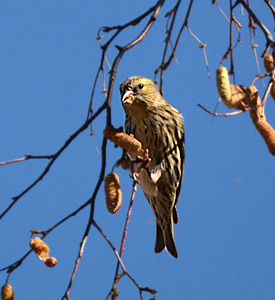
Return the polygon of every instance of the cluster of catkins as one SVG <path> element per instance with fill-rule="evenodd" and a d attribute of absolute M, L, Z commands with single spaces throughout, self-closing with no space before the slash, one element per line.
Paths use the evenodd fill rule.
<path fill-rule="evenodd" d="M 230 84 L 228 73 L 227 69 L 221 65 L 216 72 L 216 81 L 217 87 L 220 97 L 226 106 L 231 109 L 232 108 L 243 110 L 245 111 L 249 108 L 251 118 L 256 128 L 259 132 L 263 138 L 267 146 L 270 153 L 275 156 L 275 131 L 271 125 L 267 122 L 265 114 L 263 109 L 263 105 L 260 97 L 259 97 L 257 88 L 253 85 L 248 86 L 247 88 L 243 86 Z M 268 73 L 274 69 L 274 64 L 272 55 L 267 55 L 264 60 L 264 65 Z M 272 82 L 270 93 L 275 101 L 275 82 Z"/>
<path fill-rule="evenodd" d="M 43 260 L 45 265 L 49 267 L 53 267 L 56 265 L 57 261 L 57 259 L 53 257 L 49 257 L 49 254 L 50 250 L 46 243 L 38 237 L 34 237 L 36 238 L 31 239 L 30 244 L 31 249 L 35 252 L 40 259 Z"/>
<path fill-rule="evenodd" d="M 57 264 L 57 259 L 53 257 L 49 257 L 49 253 L 50 251 L 49 247 L 45 244 L 45 242 L 38 237 L 34 237 L 36 238 L 31 239 L 30 244 L 31 249 L 35 252 L 40 259 L 44 261 L 45 265 L 49 267 L 53 267 Z M 1 300 L 15 300 L 13 289 L 11 285 L 10 284 L 6 284 L 2 286 L 1 291 Z"/>

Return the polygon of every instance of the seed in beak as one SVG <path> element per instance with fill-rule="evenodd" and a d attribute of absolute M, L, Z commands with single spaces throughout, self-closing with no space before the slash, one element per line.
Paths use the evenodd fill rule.
<path fill-rule="evenodd" d="M 133 103 L 134 99 L 132 93 L 132 91 L 128 91 L 123 95 L 122 99 L 122 103 L 125 104 L 129 104 L 131 105 Z"/>

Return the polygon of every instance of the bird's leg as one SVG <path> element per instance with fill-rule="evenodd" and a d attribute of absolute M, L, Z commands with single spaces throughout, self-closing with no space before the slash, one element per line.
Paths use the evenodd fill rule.
<path fill-rule="evenodd" d="M 128 158 L 131 163 L 134 164 L 136 163 L 137 164 L 141 163 L 141 168 L 148 168 L 149 163 L 150 165 L 151 158 L 149 156 L 149 151 L 147 148 L 143 156 L 138 156 L 134 159 L 132 159 L 131 155 L 127 152 L 125 152 L 125 154 Z"/>
<path fill-rule="evenodd" d="M 139 185 L 140 183 L 140 181 L 138 179 L 139 174 L 135 172 L 132 174 L 132 177 L 136 183 L 137 182 Z"/>
<path fill-rule="evenodd" d="M 137 159 L 140 159 L 138 160 L 142 163 L 142 167 L 148 169 L 148 167 L 151 161 L 151 158 L 149 156 L 149 151 L 150 150 L 146 149 L 144 154 L 143 157 L 138 156 Z"/>
<path fill-rule="evenodd" d="M 145 169 L 147 172 L 150 179 L 151 179 L 151 175 L 150 171 L 148 167 L 151 161 L 151 159 L 149 156 L 149 151 L 150 150 L 146 149 L 143 156 L 137 156 L 134 160 L 131 156 L 129 152 L 128 154 L 124 149 L 121 157 L 116 163 L 116 167 L 120 166 L 124 169 L 129 169 L 131 173 L 131 177 L 136 181 L 138 182 L 138 176 L 141 170 L 141 169 Z M 134 164 L 140 164 L 139 168 L 135 173 L 134 169 Z"/>
<path fill-rule="evenodd" d="M 151 177 L 151 173 L 148 167 L 151 161 L 151 158 L 149 156 L 149 151 L 150 150 L 146 149 L 143 157 L 138 156 L 136 159 L 140 162 L 141 162 L 141 167 L 140 165 L 139 171 L 139 173 L 141 169 L 145 169 L 148 174 L 149 178 L 152 179 Z"/>

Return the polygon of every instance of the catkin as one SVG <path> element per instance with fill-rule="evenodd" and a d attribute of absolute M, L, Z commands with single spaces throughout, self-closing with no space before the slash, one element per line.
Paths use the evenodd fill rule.
<path fill-rule="evenodd" d="M 219 95 L 225 104 L 228 105 L 228 104 L 231 100 L 231 96 L 232 96 L 229 78 L 227 69 L 225 67 L 221 66 L 216 71 L 216 83 Z"/>
<path fill-rule="evenodd" d="M 57 261 L 58 260 L 54 257 L 48 257 L 44 262 L 45 265 L 49 267 L 54 267 L 56 265 Z"/>
<path fill-rule="evenodd" d="M 36 238 L 31 239 L 30 244 L 31 249 L 34 251 L 41 260 L 44 260 L 48 258 L 48 255 L 50 251 L 49 247 L 45 244 L 45 242 L 38 237 L 34 237 Z"/>
<path fill-rule="evenodd" d="M 260 106 L 256 108 L 251 110 L 250 113 L 251 118 L 256 128 L 259 132 L 263 138 L 271 154 L 275 156 L 275 131 L 271 125 L 266 121 L 266 118 L 263 112 L 263 108 L 264 107 Z M 247 103 L 249 107 L 255 107 L 261 104 L 261 100 L 258 94 L 257 88 L 254 86 L 249 86 L 246 91 L 246 103 Z"/>
<path fill-rule="evenodd" d="M 118 130 L 111 126 L 108 126 L 103 132 L 104 136 L 108 139 L 115 143 L 115 145 L 120 147 L 130 152 L 143 152 L 142 145 L 137 139 L 135 139 L 133 135 L 129 135 Z"/>
<path fill-rule="evenodd" d="M 110 213 L 115 214 L 119 209 L 121 205 L 122 197 L 121 189 L 118 175 L 112 172 L 105 177 L 105 187 L 104 185 L 105 190 L 106 200 L 106 204 L 107 208 Z"/>
<path fill-rule="evenodd" d="M 1 291 L 1 300 L 15 300 L 13 289 L 11 285 L 7 284 L 6 284 L 2 286 Z"/>
<path fill-rule="evenodd" d="M 271 72 L 272 71 L 274 67 L 274 63 L 273 56 L 271 55 L 267 55 L 266 57 L 265 55 L 264 62 L 264 66 L 267 72 Z"/>
<path fill-rule="evenodd" d="M 36 238 L 31 239 L 30 244 L 31 249 L 35 252 L 40 259 L 43 260 L 45 265 L 49 267 L 53 267 L 56 265 L 57 261 L 57 259 L 53 257 L 49 257 L 49 254 L 50 250 L 46 243 L 38 237 L 34 237 Z"/>
<path fill-rule="evenodd" d="M 275 155 L 275 131 L 271 125 L 267 122 L 260 122 L 257 124 L 257 128 L 260 133 L 265 141 L 269 151 L 274 157 Z"/>

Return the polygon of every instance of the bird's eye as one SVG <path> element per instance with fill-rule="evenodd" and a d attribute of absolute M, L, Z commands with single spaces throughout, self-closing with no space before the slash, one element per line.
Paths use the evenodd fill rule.
<path fill-rule="evenodd" d="M 144 86 L 145 85 L 141 83 L 138 85 L 138 89 L 142 89 Z"/>

